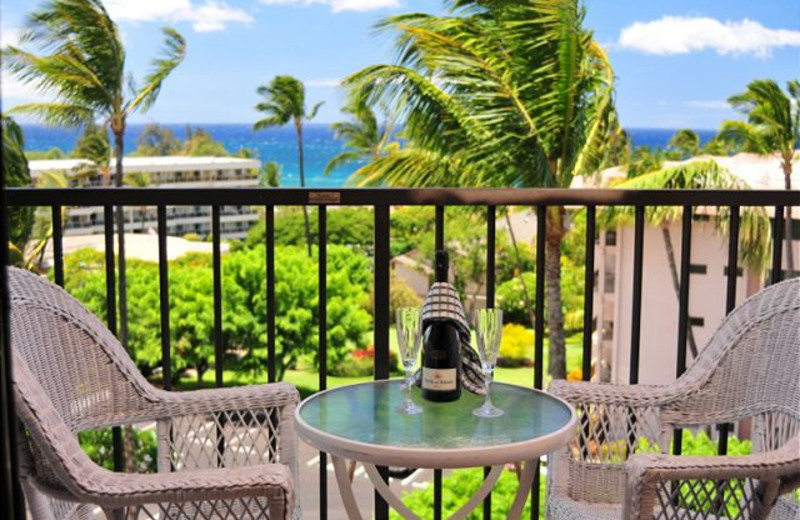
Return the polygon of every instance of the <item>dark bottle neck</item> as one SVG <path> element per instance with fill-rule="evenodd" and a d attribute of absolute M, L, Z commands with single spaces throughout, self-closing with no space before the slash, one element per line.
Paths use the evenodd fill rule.
<path fill-rule="evenodd" d="M 435 264 L 435 276 L 437 282 L 448 282 L 448 277 L 449 259 L 447 251 L 443 249 L 436 251 Z"/>

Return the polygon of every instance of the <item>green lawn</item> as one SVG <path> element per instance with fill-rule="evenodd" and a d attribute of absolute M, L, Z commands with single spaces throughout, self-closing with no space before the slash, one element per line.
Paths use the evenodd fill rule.
<path fill-rule="evenodd" d="M 301 365 L 298 369 L 286 371 L 284 380 L 297 386 L 303 398 L 317 391 L 319 387 L 319 373 L 312 367 L 306 367 Z M 534 367 L 506 368 L 498 367 L 495 372 L 495 377 L 497 381 L 526 386 L 533 386 Z M 581 368 L 582 340 L 582 334 L 577 334 L 567 338 L 567 368 L 568 372 Z M 223 375 L 226 385 L 246 385 L 266 382 L 266 374 L 254 375 L 246 372 L 226 370 Z M 327 375 L 327 388 L 334 388 L 350 384 L 371 380 L 373 376 L 355 377 L 339 377 L 332 375 Z M 214 370 L 209 370 L 204 375 L 204 386 L 213 386 L 214 380 Z M 396 353 L 398 348 L 393 327 L 390 334 L 390 350 Z M 545 337 L 543 366 L 546 373 L 548 358 L 548 341 Z M 178 387 L 187 388 L 192 388 L 196 387 L 195 381 L 186 380 Z M 395 368 L 391 377 L 402 377 L 401 371 Z M 549 383 L 550 378 L 545 372 L 545 386 Z"/>

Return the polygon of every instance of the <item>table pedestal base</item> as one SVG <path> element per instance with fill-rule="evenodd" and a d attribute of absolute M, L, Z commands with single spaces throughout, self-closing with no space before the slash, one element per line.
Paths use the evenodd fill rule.
<path fill-rule="evenodd" d="M 336 478 L 344 506 L 350 520 L 363 520 L 354 497 L 346 461 L 342 457 L 332 456 Z M 362 463 L 373 486 L 388 504 L 407 520 L 422 520 L 405 505 L 397 494 L 393 492 L 389 486 L 382 478 L 374 464 Z M 481 486 L 472 497 L 451 516 L 449 520 L 462 520 L 484 500 L 494 487 L 504 468 L 504 465 L 493 466 Z M 507 518 L 513 520 L 518 520 L 521 515 L 530 490 L 538 460 L 525 462 L 520 476 L 519 487 Z"/>

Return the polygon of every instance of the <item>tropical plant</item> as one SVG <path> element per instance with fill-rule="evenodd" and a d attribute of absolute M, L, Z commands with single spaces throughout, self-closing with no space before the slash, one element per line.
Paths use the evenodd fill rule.
<path fill-rule="evenodd" d="M 306 108 L 305 85 L 299 80 L 290 76 L 276 76 L 270 83 L 258 87 L 257 93 L 266 99 L 258 103 L 255 108 L 258 112 L 264 113 L 265 117 L 257 121 L 254 125 L 254 131 L 274 127 L 283 126 L 291 122 L 294 126 L 297 138 L 299 171 L 301 188 L 305 186 L 303 138 L 303 124 L 312 120 L 316 115 L 323 102 L 319 102 L 309 109 Z M 308 255 L 311 256 L 311 247 L 312 239 L 310 233 L 307 207 L 303 206 L 306 237 Z"/>
<path fill-rule="evenodd" d="M 32 181 L 28 161 L 24 153 L 24 138 L 22 130 L 13 119 L 5 116 L 0 116 L 0 124 L 2 124 L 2 161 L 5 178 L 5 186 L 10 187 L 31 187 Z M 30 236 L 33 224 L 33 207 L 15 207 L 8 209 L 8 220 L 9 246 L 11 251 L 12 261 L 18 266 L 21 258 L 15 261 L 15 252 L 24 250 Z"/>
<path fill-rule="evenodd" d="M 42 151 L 25 151 L 25 155 L 28 160 L 47 160 L 62 159 L 68 156 L 61 148 L 57 147 L 51 147 L 50 149 Z"/>
<path fill-rule="evenodd" d="M 85 184 L 93 177 L 100 176 L 104 185 L 110 185 L 110 171 L 111 149 L 108 134 L 105 128 L 100 127 L 91 121 L 84 126 L 84 131 L 70 155 L 75 158 L 84 159 L 89 162 L 83 162 L 74 167 L 70 173 L 72 178 L 78 183 Z"/>
<path fill-rule="evenodd" d="M 166 78 L 182 61 L 185 55 L 185 40 L 172 28 L 164 28 L 164 55 L 152 62 L 152 67 L 140 87 L 125 70 L 125 51 L 118 26 L 111 18 L 101 0 L 52 0 L 29 16 L 20 46 L 9 45 L 3 49 L 3 63 L 17 79 L 32 86 L 53 101 L 28 103 L 16 106 L 10 111 L 34 116 L 49 124 L 71 127 L 79 127 L 100 119 L 114 137 L 115 185 L 120 188 L 123 184 L 124 137 L 128 117 L 136 111 L 145 112 L 154 104 Z M 123 207 L 118 207 L 115 215 L 118 234 L 118 247 L 120 338 L 123 344 L 127 344 L 127 302 L 125 277 L 124 218 Z"/>
<path fill-rule="evenodd" d="M 657 148 L 653 149 L 648 146 L 640 146 L 633 149 L 628 162 L 625 166 L 628 178 L 634 178 L 646 173 L 652 172 L 661 169 L 663 164 L 664 158 L 662 152 Z"/>
<path fill-rule="evenodd" d="M 9 244 L 9 254 L 12 264 L 36 272 L 41 271 L 46 247 L 54 232 L 52 217 L 52 213 L 48 207 L 36 207 L 33 213 L 32 228 L 25 242 L 18 246 L 13 243 Z M 57 170 L 41 171 L 34 185 L 40 188 L 68 188 L 70 180 L 64 171 Z M 66 215 L 66 208 L 61 206 L 61 217 L 63 222 Z"/>
<path fill-rule="evenodd" d="M 367 160 L 373 160 L 399 149 L 399 143 L 391 140 L 394 132 L 394 125 L 391 120 L 383 125 L 379 123 L 375 113 L 367 103 L 363 96 L 355 95 L 342 110 L 351 116 L 351 121 L 333 123 L 334 137 L 345 141 L 346 150 L 333 157 L 327 164 L 324 171 L 326 175 L 330 174 L 333 170 L 345 164 Z"/>
<path fill-rule="evenodd" d="M 208 131 L 202 128 L 192 129 L 187 126 L 187 136 L 186 140 L 183 144 L 179 154 L 189 156 L 204 156 L 223 157 L 231 155 L 222 142 L 214 140 Z"/>
<path fill-rule="evenodd" d="M 280 163 L 273 161 L 268 161 L 263 163 L 259 175 L 259 185 L 263 187 L 278 187 L 280 184 L 280 180 L 282 173 L 283 167 Z"/>
<path fill-rule="evenodd" d="M 776 155 L 780 158 L 786 191 L 792 189 L 791 179 L 796 148 L 800 139 L 800 80 L 794 79 L 787 82 L 787 95 L 774 80 L 755 80 L 749 83 L 745 91 L 730 97 L 728 101 L 732 107 L 747 116 L 747 121 L 727 121 L 723 123 L 720 134 L 722 138 L 741 145 L 745 151 L 766 155 Z M 794 272 L 794 254 L 792 244 L 792 205 L 787 205 L 785 209 L 785 231 L 787 267 L 790 277 Z"/>
<path fill-rule="evenodd" d="M 575 0 L 533 0 L 529 2 L 490 2 L 463 0 L 453 2 L 449 15 L 411 14 L 389 17 L 379 27 L 396 31 L 397 63 L 371 66 L 347 78 L 345 84 L 366 97 L 368 104 L 387 106 L 403 125 L 403 137 L 410 145 L 379 158 L 360 168 L 354 175 L 360 183 L 399 186 L 469 186 L 568 187 L 574 175 L 592 173 L 606 161 L 608 134 L 616 131 L 613 100 L 613 72 L 605 52 L 584 26 L 585 9 Z M 561 291 L 560 243 L 567 230 L 564 207 L 550 207 L 547 214 L 547 316 L 550 334 L 549 374 L 562 379 L 566 374 L 565 345 Z"/>
<path fill-rule="evenodd" d="M 674 133 L 668 143 L 670 159 L 687 159 L 697 154 L 700 149 L 700 139 L 698 133 L 690 129 L 681 129 Z"/>
<path fill-rule="evenodd" d="M 694 161 L 640 175 L 614 186 L 620 189 L 706 189 L 739 190 L 749 189 L 748 185 L 713 161 Z M 741 219 L 739 241 L 739 251 L 741 263 L 745 266 L 759 270 L 763 270 L 768 255 L 770 231 L 769 220 L 763 208 L 743 208 Z M 651 225 L 659 227 L 661 231 L 672 283 L 676 298 L 679 298 L 680 286 L 675 253 L 670 230 L 671 225 L 681 219 L 683 210 L 681 206 L 655 206 L 646 208 L 646 219 Z M 610 226 L 631 220 L 633 213 L 632 207 L 613 207 L 604 211 L 605 226 Z M 716 207 L 710 215 L 716 230 L 722 234 L 728 233 L 728 207 Z M 691 325 L 688 325 L 688 341 L 692 356 L 696 357 L 698 352 Z"/>
<path fill-rule="evenodd" d="M 148 124 L 137 138 L 137 148 L 131 155 L 144 156 L 164 156 L 175 155 L 181 150 L 182 144 L 180 139 L 167 127 L 157 124 Z"/>

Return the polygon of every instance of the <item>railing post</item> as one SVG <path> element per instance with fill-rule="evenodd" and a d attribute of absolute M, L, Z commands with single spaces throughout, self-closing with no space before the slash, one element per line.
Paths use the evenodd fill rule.
<path fill-rule="evenodd" d="M 375 250 L 374 281 L 374 330 L 375 376 L 376 380 L 388 379 L 390 371 L 389 362 L 389 339 L 391 320 L 389 307 L 390 287 L 390 206 L 374 206 L 374 246 Z M 389 514 L 388 505 L 376 490 L 374 494 L 374 519 L 379 520 L 388 520 Z M 383 479 L 388 482 L 388 468 L 378 467 L 379 471 Z"/>
<path fill-rule="evenodd" d="M 536 282 L 535 291 L 535 311 L 534 362 L 534 377 L 533 386 L 537 389 L 543 389 L 544 367 L 544 339 L 545 317 L 544 311 L 545 305 L 545 263 L 547 232 L 547 206 L 539 205 L 536 209 L 536 269 L 535 278 Z M 532 496 L 530 514 L 532 519 L 539 517 L 540 499 L 540 484 L 541 474 L 539 461 L 537 460 L 531 492 Z M 524 277 L 521 282 L 524 284 Z"/>
<path fill-rule="evenodd" d="M 13 397 L 13 372 L 11 360 L 9 313 L 9 303 L 7 287 L 7 267 L 9 259 L 8 242 L 8 208 L 5 187 L 5 164 L 0 163 L 0 344 L 2 355 L 0 359 L 0 426 L 0 460 L 2 475 L 2 490 L 4 498 L 2 509 L 4 513 L 1 517 L 16 520 L 24 520 L 26 516 L 24 501 L 20 485 L 17 451 L 17 423 Z"/>
<path fill-rule="evenodd" d="M 320 205 L 318 211 L 318 335 L 319 391 L 327 390 L 327 217 L 326 206 Z M 328 518 L 327 453 L 320 452 L 319 472 L 320 488 L 320 518 L 324 520 Z"/>

